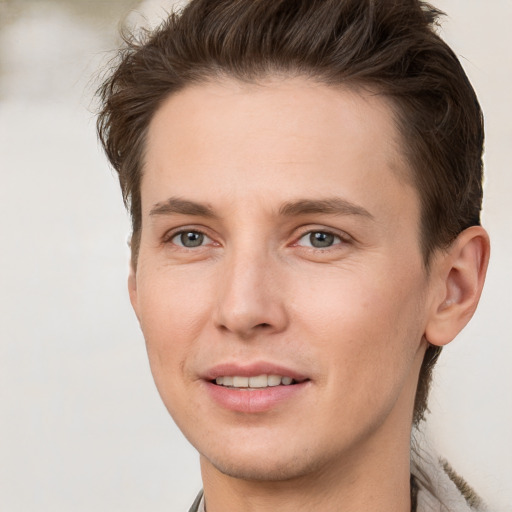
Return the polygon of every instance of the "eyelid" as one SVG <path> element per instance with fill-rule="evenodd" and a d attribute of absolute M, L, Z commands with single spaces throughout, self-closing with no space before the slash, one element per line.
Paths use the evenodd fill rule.
<path fill-rule="evenodd" d="M 207 229 L 201 227 L 195 226 L 181 226 L 168 230 L 162 237 L 162 243 L 167 244 L 171 243 L 174 238 L 178 235 L 189 232 L 193 232 L 202 234 L 212 242 L 218 244 L 210 234 L 209 234 Z M 172 244 L 177 247 L 186 249 L 190 249 L 189 248 L 176 244 Z M 205 244 L 197 247 L 203 247 L 208 244 Z"/>
<path fill-rule="evenodd" d="M 320 232 L 333 236 L 333 242 L 331 245 L 327 245 L 323 247 L 315 247 L 311 241 L 311 240 L 307 243 L 302 244 L 301 242 L 303 239 L 307 240 L 307 238 L 311 238 L 312 233 L 317 233 L 317 231 L 313 231 L 305 234 L 299 238 L 297 242 L 296 241 L 296 246 L 301 247 L 307 248 L 309 250 L 322 251 L 326 251 L 334 249 L 339 245 L 343 244 L 343 240 L 337 235 L 325 232 Z"/>
<path fill-rule="evenodd" d="M 308 247 L 297 244 L 306 235 L 317 232 L 326 233 L 337 237 L 340 241 L 329 247 L 323 248 L 317 248 L 311 247 L 311 249 L 325 251 L 335 246 L 354 242 L 354 238 L 344 231 L 324 226 L 307 225 L 299 228 L 300 232 L 295 236 L 291 246 Z M 209 232 L 210 230 L 200 226 L 187 225 L 169 229 L 171 230 L 166 231 L 162 237 L 162 244 L 168 244 L 178 235 L 188 232 L 195 232 L 200 233 L 209 239 L 209 243 L 213 242 L 216 246 L 222 245 L 214 239 L 216 238 Z M 176 244 L 172 244 L 178 247 L 189 248 Z M 204 247 L 206 244 L 198 247 Z"/>
<path fill-rule="evenodd" d="M 323 226 L 313 226 L 309 225 L 301 228 L 299 234 L 295 237 L 295 241 L 291 244 L 294 246 L 298 246 L 298 242 L 305 236 L 316 232 L 325 233 L 337 237 L 343 243 L 350 243 L 354 241 L 353 237 L 352 237 L 344 231 L 336 229 Z M 328 248 L 318 249 L 323 251 L 328 250 L 331 247 L 327 247 Z M 340 245 L 338 242 L 332 246 L 336 245 Z"/>

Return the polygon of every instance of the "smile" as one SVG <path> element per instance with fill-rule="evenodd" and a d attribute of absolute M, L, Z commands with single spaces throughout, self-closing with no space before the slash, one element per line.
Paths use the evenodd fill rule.
<path fill-rule="evenodd" d="M 220 376 L 215 379 L 215 384 L 225 387 L 243 389 L 257 389 L 280 386 L 281 385 L 288 386 L 296 383 L 292 377 L 286 376 L 261 374 L 263 375 L 251 376 Z"/>

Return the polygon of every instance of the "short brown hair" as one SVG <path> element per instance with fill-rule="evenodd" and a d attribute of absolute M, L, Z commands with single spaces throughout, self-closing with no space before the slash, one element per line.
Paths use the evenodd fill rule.
<path fill-rule="evenodd" d="M 438 248 L 445 248 L 467 227 L 479 224 L 482 196 L 483 118 L 476 95 L 457 57 L 434 30 L 441 12 L 419 0 L 191 0 L 181 13 L 172 13 L 155 32 L 144 32 L 141 38 L 127 37 L 119 54 L 120 60 L 98 91 L 103 105 L 98 120 L 98 133 L 109 160 L 118 173 L 124 199 L 132 217 L 132 263 L 136 269 L 141 227 L 141 207 L 140 190 L 146 134 L 153 115 L 167 97 L 188 85 L 226 77 L 244 81 L 255 81 L 272 75 L 303 76 L 330 86 L 369 87 L 391 100 L 402 141 L 402 151 L 411 169 L 411 179 L 418 191 L 421 203 L 421 247 L 427 271 L 431 253 Z M 429 345 L 421 368 L 414 413 L 416 425 L 424 417 L 432 369 L 441 349 Z"/>

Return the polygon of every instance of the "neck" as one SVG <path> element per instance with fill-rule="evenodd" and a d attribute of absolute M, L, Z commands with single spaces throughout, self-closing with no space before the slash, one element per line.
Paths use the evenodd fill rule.
<path fill-rule="evenodd" d="M 254 481 L 235 478 L 222 473 L 202 456 L 201 467 L 207 512 L 266 512 L 270 510 L 278 512 L 309 512 L 313 511 L 334 512 L 390 512 L 411 512 L 410 471 L 410 432 L 398 439 L 395 432 L 396 443 L 383 445 L 376 442 L 363 447 L 358 447 L 335 467 L 320 467 L 308 474 L 292 479 L 281 481 Z"/>

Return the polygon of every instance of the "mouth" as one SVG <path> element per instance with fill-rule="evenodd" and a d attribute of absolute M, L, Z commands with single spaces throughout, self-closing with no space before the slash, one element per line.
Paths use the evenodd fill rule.
<path fill-rule="evenodd" d="M 285 376 L 270 374 L 262 374 L 255 376 L 236 376 L 229 375 L 223 376 L 219 376 L 209 382 L 213 384 L 227 388 L 243 390 L 259 390 L 272 387 L 285 386 L 291 386 L 307 380 L 308 379 L 297 380 L 289 376 Z"/>
<path fill-rule="evenodd" d="M 265 362 L 256 362 L 251 364 L 226 363 L 217 365 L 209 370 L 203 377 L 203 381 L 206 385 L 207 396 L 211 398 L 213 403 L 225 410 L 240 413 L 262 413 L 284 407 L 286 403 L 291 406 L 307 394 L 312 384 L 311 378 L 288 367 Z"/>

